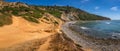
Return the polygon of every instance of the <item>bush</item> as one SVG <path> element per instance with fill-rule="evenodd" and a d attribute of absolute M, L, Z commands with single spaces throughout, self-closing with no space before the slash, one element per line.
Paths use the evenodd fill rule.
<path fill-rule="evenodd" d="M 31 22 L 39 23 L 40 22 L 36 19 L 32 17 L 22 17 L 25 19 Z"/>
<path fill-rule="evenodd" d="M 3 24 L 4 23 L 0 22 L 0 26 L 3 26 Z"/>
<path fill-rule="evenodd" d="M 51 9 L 47 9 L 46 12 L 47 12 L 58 18 L 60 18 L 62 13 L 58 10 Z"/>
<path fill-rule="evenodd" d="M 0 26 L 7 25 L 11 24 L 12 22 L 12 17 L 10 15 L 4 14 L 6 15 L 2 14 L 4 15 L 0 15 Z"/>

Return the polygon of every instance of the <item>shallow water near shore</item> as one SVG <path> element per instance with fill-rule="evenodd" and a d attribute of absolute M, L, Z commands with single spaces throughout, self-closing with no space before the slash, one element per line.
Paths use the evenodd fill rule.
<path fill-rule="evenodd" d="M 111 21 L 79 21 L 74 25 L 78 25 L 80 29 L 83 29 L 81 30 L 85 31 L 86 35 L 88 32 L 88 35 L 99 37 L 105 38 L 108 37 L 110 38 L 111 36 L 111 38 L 120 39 L 120 20 L 113 20 Z M 87 31 L 87 32 L 86 33 L 86 31 Z"/>

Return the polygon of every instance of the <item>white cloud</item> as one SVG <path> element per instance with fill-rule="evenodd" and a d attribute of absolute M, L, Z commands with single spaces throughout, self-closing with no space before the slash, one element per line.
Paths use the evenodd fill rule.
<path fill-rule="evenodd" d="M 101 7 L 96 6 L 94 9 L 97 10 Z"/>
<path fill-rule="evenodd" d="M 111 8 L 109 8 L 113 11 L 117 11 L 119 9 L 117 8 L 119 7 L 115 6 Z"/>
<path fill-rule="evenodd" d="M 90 0 L 83 0 L 80 2 L 84 3 Z"/>

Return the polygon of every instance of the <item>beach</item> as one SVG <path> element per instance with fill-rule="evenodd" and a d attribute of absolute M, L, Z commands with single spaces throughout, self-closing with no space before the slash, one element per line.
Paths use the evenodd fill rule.
<path fill-rule="evenodd" d="M 108 41 L 106 41 L 105 39 L 95 39 L 95 38 L 94 39 L 88 36 L 85 36 L 71 29 L 70 26 L 73 26 L 75 22 L 68 22 L 66 23 L 62 26 L 62 31 L 71 39 L 77 44 L 81 45 L 84 50 L 91 50 L 91 51 L 120 51 L 120 48 L 119 48 L 120 44 L 119 44 L 119 40 L 113 40 L 113 41 L 115 41 L 115 42 L 112 42 L 112 40 L 109 40 L 107 39 Z M 111 42 L 111 44 L 108 43 L 108 44 L 106 42 Z M 117 41 L 118 43 L 114 44 Z M 76 28 L 76 26 L 74 28 Z"/>

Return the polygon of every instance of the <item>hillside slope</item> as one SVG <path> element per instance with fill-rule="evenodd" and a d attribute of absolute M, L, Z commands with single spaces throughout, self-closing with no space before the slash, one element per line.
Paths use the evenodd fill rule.
<path fill-rule="evenodd" d="M 32 6 L 23 3 L 17 2 L 9 2 L 11 3 L 7 2 L 0 1 L 1 5 L 0 3 L 0 19 L 1 17 L 0 22 L 0 26 L 12 24 L 12 19 L 11 21 L 12 16 L 11 18 L 12 15 L 19 16 L 20 16 L 25 19 L 32 22 L 39 23 L 38 19 L 42 17 L 45 13 L 48 13 L 56 17 L 57 18 L 58 18 L 64 21 L 68 21 L 81 20 L 110 20 L 110 18 L 103 17 L 98 15 L 91 14 L 77 8 L 72 7 L 68 6 L 36 6 L 30 5 Z"/>
<path fill-rule="evenodd" d="M 0 1 L 0 33 L 0 51 L 83 51 L 81 46 L 76 44 L 71 40 L 61 31 L 61 27 L 64 23 L 68 21 L 85 20 L 111 20 L 108 18 L 104 17 L 88 13 L 79 9 L 73 7 L 67 6 L 36 6 L 30 5 L 32 6 L 23 3 L 17 2 L 13 2 L 9 3 L 9 2 Z"/>

